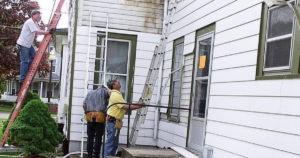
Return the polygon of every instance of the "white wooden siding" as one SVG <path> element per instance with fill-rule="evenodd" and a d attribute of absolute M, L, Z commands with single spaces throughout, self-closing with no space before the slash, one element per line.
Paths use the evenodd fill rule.
<path fill-rule="evenodd" d="M 157 0 L 153 1 L 145 0 L 134 1 L 122 0 L 79 0 L 79 15 L 78 26 L 88 26 L 90 18 L 90 13 L 93 12 L 92 25 L 98 27 L 105 27 L 106 21 L 106 16 L 108 12 L 109 18 L 109 27 L 111 28 L 125 30 L 145 32 L 159 34 L 161 33 L 162 25 L 163 21 L 164 7 L 163 0 Z"/>
<path fill-rule="evenodd" d="M 78 26 L 77 31 L 77 41 L 76 41 L 74 77 L 72 108 L 71 123 L 71 141 L 81 141 L 81 131 L 82 127 L 81 123 L 82 113 L 82 103 L 84 99 L 84 82 L 86 58 L 86 53 L 88 49 L 88 36 L 89 28 L 85 26 Z M 141 96 L 141 95 L 149 68 L 155 47 L 158 43 L 160 39 L 160 35 L 155 34 L 125 31 L 110 29 L 109 32 L 133 35 L 137 35 L 137 48 L 136 52 L 134 81 L 133 92 L 133 102 L 137 102 Z M 142 124 L 138 139 L 137 144 L 142 145 L 147 145 L 156 146 L 156 140 L 153 140 L 154 116 L 155 108 L 149 108 L 145 124 Z M 127 116 L 125 116 L 124 121 L 124 127 L 121 131 L 120 136 L 120 143 L 124 144 L 126 143 L 127 127 L 128 127 L 127 120 Z M 156 99 L 157 86 L 155 87 L 153 96 L 151 101 L 152 105 Z M 92 72 L 88 74 L 90 83 L 93 83 L 94 74 Z M 131 119 L 131 126 L 133 124 L 136 112 L 134 111 L 130 117 Z M 95 56 L 96 47 L 91 47 L 91 57 Z M 90 70 L 93 70 L 95 63 L 90 60 L 89 67 Z M 94 32 L 101 31 L 105 31 L 102 29 L 93 27 L 92 30 Z M 97 37 L 92 37 L 91 40 L 92 44 L 96 44 Z"/>
<path fill-rule="evenodd" d="M 172 41 L 181 37 L 185 36 L 185 53 L 191 53 L 194 47 L 195 31 L 212 23 L 216 23 L 215 40 L 212 64 L 211 89 L 209 95 L 208 119 L 205 140 L 205 144 L 214 148 L 214 158 L 221 158 L 225 157 L 236 158 L 255 158 L 260 157 L 275 158 L 284 157 L 299 158 L 300 154 L 299 150 L 300 128 L 298 125 L 300 113 L 299 105 L 300 101 L 300 93 L 294 88 L 300 86 L 300 79 L 270 80 L 255 80 L 258 50 L 260 24 L 262 5 L 260 0 L 217 0 L 197 1 L 185 2 L 184 6 L 175 14 L 175 21 L 169 38 L 170 40 L 167 46 L 164 65 L 164 72 L 163 76 L 165 80 L 170 71 L 171 65 Z M 176 123 L 166 121 L 166 114 L 162 114 L 161 121 L 164 127 L 160 127 L 159 138 L 157 143 L 158 147 L 183 146 L 179 143 L 182 136 L 171 131 L 172 127 L 184 126 L 184 122 Z M 184 76 L 181 93 L 181 105 L 190 105 L 189 94 L 191 87 L 192 73 Z M 163 104 L 168 105 L 168 93 L 163 98 Z M 187 117 L 188 113 L 180 112 L 180 120 L 184 114 Z M 177 142 L 173 140 L 179 138 Z M 187 129 L 186 127 L 179 130 Z"/>

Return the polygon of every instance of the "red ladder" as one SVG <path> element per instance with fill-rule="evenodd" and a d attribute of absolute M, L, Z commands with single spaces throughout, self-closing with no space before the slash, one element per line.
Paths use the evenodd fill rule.
<path fill-rule="evenodd" d="M 16 107 L 12 115 L 8 124 L 1 140 L 0 147 L 4 146 L 6 142 L 6 140 L 9 136 L 9 129 L 14 122 L 17 117 L 25 99 L 27 95 L 29 88 L 29 86 L 32 82 L 37 72 L 38 67 L 44 54 L 45 53 L 50 41 L 51 41 L 52 36 L 53 35 L 49 34 L 47 36 L 46 34 L 38 50 L 32 63 L 25 79 L 22 85 L 18 94 L 18 97 L 16 101 L 17 103 Z M 61 17 L 61 9 L 63 5 L 64 1 L 65 0 L 60 0 L 60 1 L 55 12 L 53 16 L 50 24 L 48 28 L 48 30 L 53 29 L 51 28 L 56 28 L 59 21 Z"/>

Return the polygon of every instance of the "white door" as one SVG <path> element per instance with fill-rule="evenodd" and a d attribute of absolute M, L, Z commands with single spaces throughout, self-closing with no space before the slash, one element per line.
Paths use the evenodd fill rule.
<path fill-rule="evenodd" d="M 202 36 L 197 39 L 197 42 L 195 58 L 196 58 L 195 63 L 193 84 L 192 107 L 189 130 L 189 140 L 188 147 L 198 151 L 203 152 L 204 139 L 205 135 L 206 110 L 208 102 L 208 97 L 210 78 L 211 62 L 212 56 L 213 40 L 213 33 L 206 35 Z"/>

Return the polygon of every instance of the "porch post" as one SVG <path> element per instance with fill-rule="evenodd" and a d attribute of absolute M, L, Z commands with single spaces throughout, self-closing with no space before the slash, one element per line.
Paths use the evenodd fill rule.
<path fill-rule="evenodd" d="M 40 87 L 40 93 L 39 94 L 40 98 L 42 98 L 43 90 L 43 82 L 40 82 L 41 86 Z"/>

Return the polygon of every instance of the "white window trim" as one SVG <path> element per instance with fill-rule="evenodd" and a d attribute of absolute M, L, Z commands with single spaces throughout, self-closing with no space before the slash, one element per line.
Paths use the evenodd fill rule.
<path fill-rule="evenodd" d="M 266 72 L 276 71 L 278 72 L 275 74 L 281 73 L 277 71 L 284 71 L 283 72 L 285 75 L 287 70 L 291 70 L 292 65 L 293 51 L 294 46 L 295 28 L 295 24 L 296 24 L 295 20 L 295 16 L 293 14 L 293 24 L 292 33 L 268 39 L 269 24 L 270 16 L 270 11 L 271 11 L 278 8 L 288 6 L 286 5 L 282 6 L 276 6 L 269 9 L 268 8 L 267 24 L 266 35 L 265 47 L 264 54 L 263 71 Z M 268 68 L 265 67 L 266 61 L 266 56 L 268 43 L 271 42 L 288 38 L 290 38 L 291 36 L 291 44 L 290 55 L 289 66 L 276 67 Z M 293 0 L 289 2 L 291 2 L 295 1 Z"/>
<path fill-rule="evenodd" d="M 214 45 L 214 41 L 215 37 L 214 36 L 214 32 L 210 32 L 208 33 L 198 37 L 197 39 L 196 48 L 196 53 L 194 57 L 196 57 L 194 68 L 194 77 L 192 80 L 193 84 L 192 91 L 193 89 L 192 101 L 191 118 L 190 116 L 189 121 L 190 123 L 193 119 L 196 120 L 202 121 L 204 122 L 203 135 L 203 142 L 202 146 L 194 145 L 192 145 L 194 149 L 195 148 L 200 149 L 200 151 L 203 151 L 203 148 L 202 148 L 205 143 L 205 138 L 207 122 L 207 116 L 203 118 L 201 118 L 193 117 L 194 106 L 194 102 L 195 94 L 194 96 L 195 90 L 195 86 L 196 80 L 199 81 L 207 80 L 207 95 L 205 111 L 205 115 L 207 115 L 208 108 L 209 104 L 209 97 L 211 77 L 212 67 L 213 59 Z M 212 44 L 211 51 L 211 55 L 210 53 L 211 60 L 209 66 L 208 64 L 209 68 L 208 76 L 202 77 L 196 77 L 197 73 L 196 69 L 197 69 L 200 53 L 199 55 L 198 43 L 201 41 L 211 37 L 212 39 L 212 41 L 211 46 Z M 190 141 L 191 143 L 191 130 L 189 130 L 188 146 L 191 146 Z M 189 129 L 193 128 L 191 123 Z"/>
<path fill-rule="evenodd" d="M 182 76 L 178 79 L 174 80 L 173 76 L 175 73 L 172 74 L 172 91 L 170 103 L 171 107 L 173 107 L 173 94 L 174 86 L 174 82 L 179 82 L 179 88 L 180 90 L 178 98 L 179 98 L 178 103 L 178 108 L 180 107 L 181 99 L 181 90 L 183 78 L 182 80 L 183 73 L 184 59 L 185 55 L 184 57 L 184 43 L 180 43 L 175 46 L 175 50 L 173 51 L 175 51 L 174 55 L 176 56 L 176 47 L 181 46 L 183 47 L 182 52 L 182 61 L 181 70 L 177 71 L 180 72 L 180 76 Z M 179 120 L 179 110 L 177 110 L 177 113 L 172 113 L 172 110 L 170 110 L 170 115 L 171 117 Z M 175 58 L 174 61 L 175 63 Z"/>
<path fill-rule="evenodd" d="M 127 74 L 111 73 L 105 72 L 106 75 L 112 75 L 121 76 L 125 76 L 126 78 L 126 83 L 125 87 L 126 86 L 125 90 L 126 92 L 124 98 L 126 101 L 128 94 L 129 91 L 128 86 L 129 81 L 130 65 L 131 50 L 131 46 L 132 44 L 130 40 L 126 40 L 110 38 L 107 38 L 107 41 L 112 41 L 123 42 L 127 42 L 129 43 L 128 52 L 127 70 Z M 101 56 L 104 55 L 104 50 L 106 49 L 102 48 L 101 49 Z M 101 42 L 103 46 L 105 42 L 105 38 L 104 39 L 103 37 Z M 98 71 L 104 71 L 102 66 L 100 63 L 100 70 Z M 100 84 L 102 79 L 100 75 L 99 80 L 99 82 Z M 98 73 L 102 75 L 104 74 L 102 73 Z M 105 56 L 105 60 L 107 60 L 106 58 Z M 106 82 L 105 80 L 104 82 Z"/>

